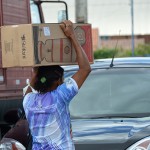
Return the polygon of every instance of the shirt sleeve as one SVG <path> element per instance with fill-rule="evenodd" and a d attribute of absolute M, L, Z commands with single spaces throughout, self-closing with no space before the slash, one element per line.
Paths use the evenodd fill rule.
<path fill-rule="evenodd" d="M 58 95 L 58 99 L 63 99 L 63 101 L 66 101 L 64 102 L 69 103 L 78 92 L 78 86 L 76 82 L 73 78 L 68 78 L 63 84 L 58 87 L 56 91 Z"/>
<path fill-rule="evenodd" d="M 29 104 L 31 99 L 30 98 L 32 94 L 33 93 L 28 93 L 28 94 L 24 96 L 23 103 L 23 108 L 26 109 L 28 105 Z"/>

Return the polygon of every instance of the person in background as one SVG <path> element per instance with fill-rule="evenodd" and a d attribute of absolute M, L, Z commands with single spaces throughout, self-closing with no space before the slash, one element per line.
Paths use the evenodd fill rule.
<path fill-rule="evenodd" d="M 63 68 L 58 65 L 50 66 L 45 66 L 35 67 L 34 70 L 35 71 L 30 84 L 27 89 L 24 96 L 23 105 L 31 133 L 33 141 L 32 146 L 32 150 L 74 150 L 75 148 L 70 132 L 71 132 L 71 123 L 69 111 L 69 103 L 78 92 L 84 82 L 88 76 L 91 71 L 91 68 L 87 57 L 84 51 L 80 45 L 75 35 L 72 22 L 68 20 L 64 20 L 60 25 L 61 28 L 65 34 L 71 41 L 75 49 L 76 53 L 76 57 L 79 68 L 77 72 L 70 78 L 63 82 L 63 76 L 64 72 Z M 32 92 L 32 87 L 36 92 Z"/>

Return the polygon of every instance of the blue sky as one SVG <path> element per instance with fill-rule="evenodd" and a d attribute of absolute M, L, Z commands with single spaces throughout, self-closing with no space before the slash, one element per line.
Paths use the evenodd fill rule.
<path fill-rule="evenodd" d="M 118 35 L 120 30 L 121 30 L 120 34 L 124 35 L 128 35 L 131 34 L 131 9 L 130 0 L 87 0 L 88 6 L 88 23 L 91 23 L 93 28 L 99 28 L 100 35 Z M 134 33 L 137 34 L 150 34 L 150 0 L 134 0 Z M 75 0 L 64 0 L 67 2 L 68 6 L 69 15 L 69 19 L 75 22 Z"/>

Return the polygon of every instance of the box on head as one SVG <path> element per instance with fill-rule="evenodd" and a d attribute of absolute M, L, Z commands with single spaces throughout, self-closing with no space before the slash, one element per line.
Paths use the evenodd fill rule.
<path fill-rule="evenodd" d="M 55 65 L 71 65 L 76 64 L 76 55 L 75 50 L 70 41 L 65 35 L 61 29 L 59 23 L 47 23 L 43 24 L 26 24 L 16 25 L 2 26 L 1 29 L 2 52 L 2 67 L 6 68 L 7 67 L 20 67 L 32 66 Z M 91 33 L 91 24 L 73 24 L 76 36 L 88 57 L 90 63 L 93 63 L 92 36 Z"/>

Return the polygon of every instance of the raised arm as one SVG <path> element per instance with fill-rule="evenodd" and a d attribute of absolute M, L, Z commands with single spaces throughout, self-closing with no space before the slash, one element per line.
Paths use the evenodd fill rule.
<path fill-rule="evenodd" d="M 67 20 L 61 23 L 63 24 L 60 25 L 65 34 L 68 38 L 70 38 L 71 41 L 74 47 L 76 52 L 77 60 L 79 67 L 79 69 L 72 77 L 76 82 L 78 86 L 78 88 L 80 88 L 85 80 L 86 80 L 87 77 L 91 71 L 91 68 L 87 57 L 84 51 L 78 41 L 75 35 L 73 27 L 73 23 L 71 21 Z"/>

